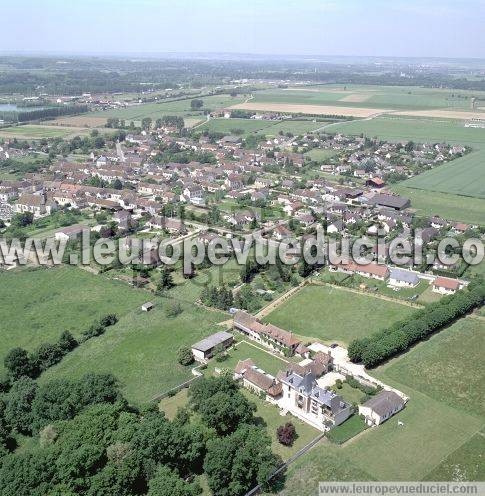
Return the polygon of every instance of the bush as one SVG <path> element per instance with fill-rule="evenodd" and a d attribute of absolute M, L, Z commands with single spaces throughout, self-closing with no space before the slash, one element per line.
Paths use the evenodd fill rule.
<path fill-rule="evenodd" d="M 104 326 L 100 323 L 94 323 L 86 330 L 82 332 L 83 337 L 84 336 L 85 340 L 102 335 L 105 331 L 106 330 Z"/>
<path fill-rule="evenodd" d="M 116 315 L 114 314 L 109 314 L 100 319 L 100 323 L 102 326 L 107 327 L 111 326 L 117 323 L 118 321 L 118 319 Z"/>
<path fill-rule="evenodd" d="M 182 365 L 186 366 L 191 365 L 194 361 L 194 357 L 192 352 L 190 348 L 185 346 L 180 348 L 179 349 L 177 353 L 177 361 Z"/>
<path fill-rule="evenodd" d="M 296 438 L 296 431 L 294 425 L 289 422 L 284 425 L 278 427 L 276 433 L 279 442 L 286 446 L 291 446 Z"/>
<path fill-rule="evenodd" d="M 165 313 L 167 317 L 172 318 L 177 316 L 183 312 L 182 308 L 180 304 L 176 302 L 173 302 L 166 307 Z"/>

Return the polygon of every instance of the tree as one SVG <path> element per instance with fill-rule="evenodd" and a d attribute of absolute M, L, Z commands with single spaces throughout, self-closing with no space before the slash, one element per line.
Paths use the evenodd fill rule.
<path fill-rule="evenodd" d="M 290 421 L 285 424 L 278 427 L 276 433 L 278 440 L 280 443 L 286 446 L 291 446 L 296 438 L 296 431 L 294 426 Z"/>
<path fill-rule="evenodd" d="M 262 429 L 255 426 L 245 425 L 229 436 L 209 440 L 207 444 L 207 453 L 204 463 L 204 470 L 207 475 L 209 486 L 213 493 L 219 496 L 240 496 L 259 483 L 266 487 L 267 480 L 282 461 L 271 453 L 271 440 Z"/>
<path fill-rule="evenodd" d="M 186 366 L 191 365 L 194 361 L 194 357 L 192 352 L 190 348 L 186 346 L 185 346 L 178 348 L 177 357 L 177 361 L 182 365 Z"/>
<path fill-rule="evenodd" d="M 118 190 L 122 190 L 123 188 L 123 183 L 117 178 L 113 181 L 112 186 L 112 188 Z"/>
<path fill-rule="evenodd" d="M 118 322 L 118 318 L 116 314 L 108 314 L 106 315 L 100 319 L 100 324 L 105 327 L 108 327 L 114 325 Z"/>
<path fill-rule="evenodd" d="M 33 222 L 34 217 L 32 212 L 24 212 L 22 213 L 18 213 L 13 216 L 11 220 L 11 224 L 12 226 L 21 228 L 32 224 Z"/>
<path fill-rule="evenodd" d="M 32 431 L 33 418 L 32 405 L 37 393 L 38 387 L 33 379 L 23 376 L 14 383 L 6 398 L 5 413 L 5 418 L 8 424 L 22 434 L 30 434 Z"/>
<path fill-rule="evenodd" d="M 180 477 L 177 473 L 166 466 L 160 466 L 154 476 L 149 482 L 149 490 L 146 496 L 196 496 L 202 493 L 202 490 L 197 483 L 189 483 L 180 478 Z"/>
<path fill-rule="evenodd" d="M 32 362 L 28 355 L 27 351 L 23 349 L 18 347 L 10 350 L 7 354 L 4 359 L 4 365 L 8 372 L 11 377 L 15 380 L 23 376 L 32 376 L 34 369 Z"/>
<path fill-rule="evenodd" d="M 202 108 L 203 106 L 203 100 L 199 99 L 194 99 L 192 100 L 191 101 L 191 109 L 196 110 L 198 110 Z"/>
<path fill-rule="evenodd" d="M 169 269 L 165 266 L 163 266 L 161 272 L 160 280 L 157 284 L 157 286 L 156 290 L 157 294 L 161 294 L 166 290 L 171 289 L 174 285 L 173 278 L 171 273 Z"/>
<path fill-rule="evenodd" d="M 60 337 L 58 344 L 63 353 L 67 353 L 71 351 L 77 347 L 78 346 L 78 342 L 74 337 L 69 331 L 64 331 Z"/>
<path fill-rule="evenodd" d="M 42 343 L 37 349 L 33 355 L 32 360 L 36 365 L 40 372 L 46 370 L 50 367 L 58 363 L 62 360 L 64 353 L 58 344 Z"/>
<path fill-rule="evenodd" d="M 235 392 L 229 393 L 220 391 L 202 401 L 198 409 L 202 419 L 208 426 L 214 428 L 219 435 L 226 435 L 236 430 L 240 424 L 247 423 L 252 420 L 253 413 L 256 409 L 256 406 L 248 400 L 237 389 Z"/>

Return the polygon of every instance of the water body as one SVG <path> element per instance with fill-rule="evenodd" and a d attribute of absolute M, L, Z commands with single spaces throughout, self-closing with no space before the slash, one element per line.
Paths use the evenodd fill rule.
<path fill-rule="evenodd" d="M 12 104 L 8 103 L 10 104 L 0 104 L 0 112 L 22 112 L 38 110 L 42 110 L 46 108 L 46 107 L 41 106 L 33 107 L 20 107 L 16 104 Z"/>

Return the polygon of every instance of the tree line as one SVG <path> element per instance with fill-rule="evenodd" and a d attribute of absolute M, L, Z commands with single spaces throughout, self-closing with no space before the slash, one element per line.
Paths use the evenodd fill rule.
<path fill-rule="evenodd" d="M 430 304 L 425 308 L 414 313 L 406 319 L 398 322 L 368 337 L 357 339 L 351 342 L 348 350 L 350 361 L 361 362 L 367 367 L 371 368 L 394 356 L 407 350 L 413 344 L 426 338 L 484 303 L 485 299 L 485 283 L 481 281 L 472 281 L 467 290 L 462 290 L 452 295 L 444 297 L 438 302 Z"/>

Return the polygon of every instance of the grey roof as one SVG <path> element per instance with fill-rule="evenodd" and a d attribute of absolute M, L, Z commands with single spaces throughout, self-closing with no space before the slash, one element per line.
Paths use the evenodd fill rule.
<path fill-rule="evenodd" d="M 210 350 L 219 344 L 221 344 L 228 340 L 233 338 L 233 335 L 225 331 L 220 331 L 192 345 L 192 348 L 200 351 L 205 352 Z"/>
<path fill-rule="evenodd" d="M 376 205 L 380 205 L 386 207 L 396 208 L 400 209 L 409 206 L 410 200 L 407 198 L 396 195 L 378 194 L 371 198 L 370 203 Z"/>
<path fill-rule="evenodd" d="M 413 284 L 414 285 L 419 283 L 419 278 L 416 274 L 396 268 L 390 268 L 390 278 L 395 280 L 402 281 Z"/>
<path fill-rule="evenodd" d="M 392 391 L 384 390 L 366 402 L 363 406 L 371 408 L 375 412 L 379 415 L 383 416 L 391 413 L 398 409 L 400 409 L 404 406 L 405 402 L 398 394 Z"/>

